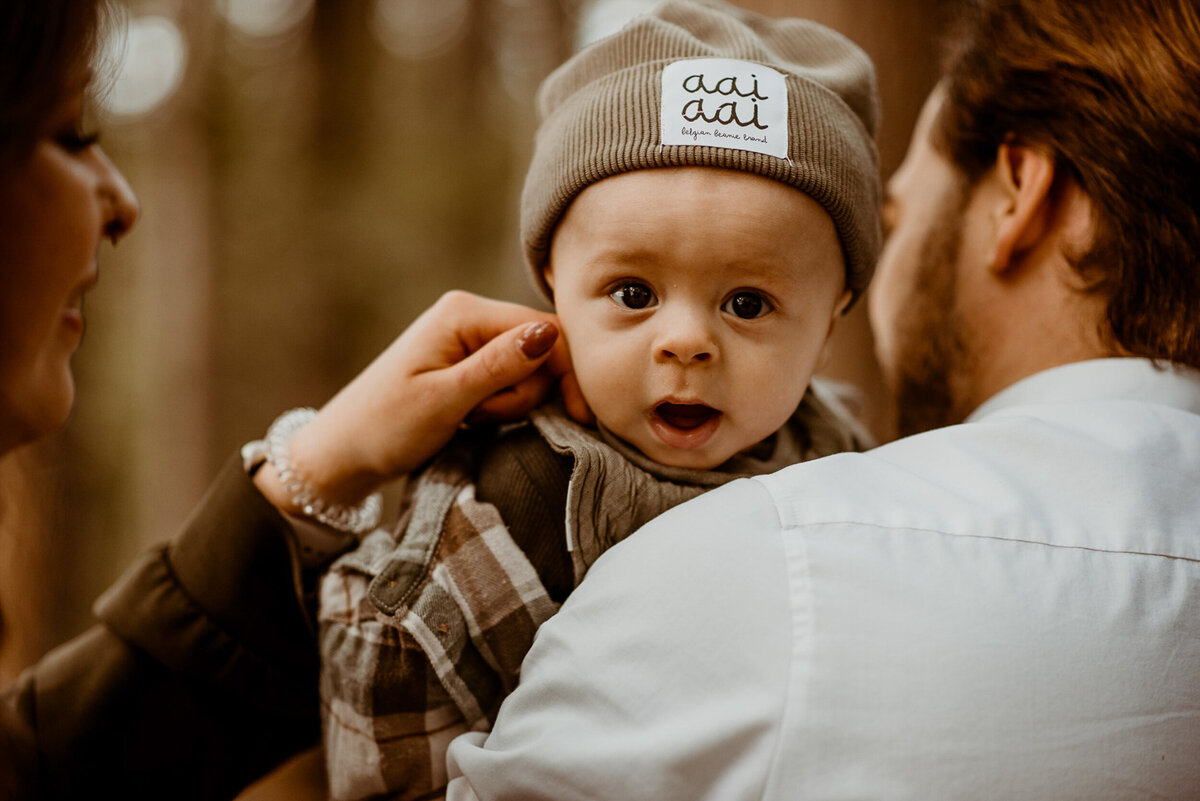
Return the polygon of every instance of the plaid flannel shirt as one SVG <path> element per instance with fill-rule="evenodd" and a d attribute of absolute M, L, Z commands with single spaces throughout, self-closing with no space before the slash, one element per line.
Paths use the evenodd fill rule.
<path fill-rule="evenodd" d="M 338 561 L 322 581 L 319 618 L 322 659 L 321 687 L 331 795 L 338 799 L 360 798 L 392 792 L 394 798 L 420 799 L 446 786 L 445 752 L 451 738 L 465 731 L 490 725 L 502 699 L 516 685 L 520 664 L 538 626 L 557 611 L 532 565 L 513 541 L 495 506 L 475 500 L 469 457 L 458 444 L 446 450 L 417 480 L 399 544 L 388 531 L 374 531 L 355 551 Z"/>
<path fill-rule="evenodd" d="M 321 696 L 331 797 L 341 800 L 374 797 L 418 799 L 442 797 L 447 781 L 444 757 L 451 739 L 467 730 L 489 730 L 501 703 L 518 682 L 520 666 L 538 627 L 558 610 L 534 568 L 515 542 L 495 506 L 475 499 L 474 473 L 479 442 L 459 437 L 410 485 L 408 507 L 394 534 L 379 529 L 334 564 L 320 586 Z M 834 398 L 825 394 L 822 400 L 810 398 L 806 410 L 804 458 L 869 446 L 869 438 Z M 698 495 L 712 485 L 689 488 L 685 495 Z"/>

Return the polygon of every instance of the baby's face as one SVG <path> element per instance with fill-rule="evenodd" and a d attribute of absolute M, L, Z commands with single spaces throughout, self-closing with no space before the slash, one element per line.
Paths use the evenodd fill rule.
<path fill-rule="evenodd" d="M 572 203 L 554 235 L 547 276 L 582 391 L 600 423 L 649 457 L 666 465 L 704 469 L 715 467 L 778 430 L 796 409 L 819 362 L 835 321 L 848 300 L 840 245 L 831 219 L 813 199 L 776 181 L 742 172 L 702 167 L 632 171 L 588 186 Z"/>

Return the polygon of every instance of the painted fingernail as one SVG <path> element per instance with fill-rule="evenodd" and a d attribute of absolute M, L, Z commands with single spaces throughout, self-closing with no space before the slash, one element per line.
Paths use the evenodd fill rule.
<path fill-rule="evenodd" d="M 518 346 L 527 358 L 533 359 L 544 355 L 553 345 L 557 337 L 557 328 L 551 323 L 545 322 L 528 325 L 517 341 Z"/>

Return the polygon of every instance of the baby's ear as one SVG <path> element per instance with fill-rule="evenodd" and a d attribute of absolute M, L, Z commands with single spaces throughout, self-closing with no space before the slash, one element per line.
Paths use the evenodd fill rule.
<path fill-rule="evenodd" d="M 833 335 L 839 321 L 843 316 L 854 295 L 851 289 L 845 289 L 835 304 L 817 366 L 817 370 L 823 369 L 832 352 Z"/>
<path fill-rule="evenodd" d="M 552 263 L 548 262 L 546 266 L 543 270 L 542 275 L 543 279 L 550 290 L 551 294 L 551 299 L 553 302 L 553 294 L 555 287 L 554 277 Z"/>

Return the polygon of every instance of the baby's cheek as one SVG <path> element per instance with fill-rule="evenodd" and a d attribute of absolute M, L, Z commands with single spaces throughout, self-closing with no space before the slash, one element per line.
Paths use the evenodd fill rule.
<path fill-rule="evenodd" d="M 750 409 L 756 424 L 756 433 L 761 432 L 763 437 L 767 436 L 782 427 L 799 406 L 806 392 L 810 377 L 802 364 L 784 362 L 769 375 L 764 375 L 752 385 L 758 390 L 744 397 L 743 403 Z"/>
<path fill-rule="evenodd" d="M 586 364 L 581 372 L 577 366 L 576 373 L 579 382 L 581 391 L 588 405 L 601 423 L 611 427 L 616 410 L 614 406 L 614 387 L 621 384 L 619 377 L 615 378 L 604 374 L 612 371 Z"/>

